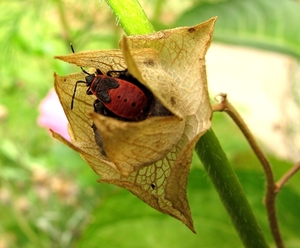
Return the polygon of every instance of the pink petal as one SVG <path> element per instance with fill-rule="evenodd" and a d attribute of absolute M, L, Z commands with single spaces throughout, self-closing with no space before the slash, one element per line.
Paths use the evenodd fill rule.
<path fill-rule="evenodd" d="M 65 115 L 65 114 L 54 89 L 52 89 L 45 98 L 44 98 L 39 106 L 39 110 L 40 114 L 38 118 L 38 125 L 44 127 L 48 129 L 51 129 L 62 136 L 66 139 L 70 141 L 70 137 L 67 129 L 68 121 Z"/>

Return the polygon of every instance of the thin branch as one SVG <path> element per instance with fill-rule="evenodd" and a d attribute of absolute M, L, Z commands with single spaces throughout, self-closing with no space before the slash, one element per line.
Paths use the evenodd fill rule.
<path fill-rule="evenodd" d="M 276 182 L 274 192 L 277 193 L 278 193 L 291 177 L 299 170 L 300 170 L 300 161 L 297 163 L 288 171 Z"/>
<path fill-rule="evenodd" d="M 226 94 L 219 94 L 222 98 L 220 103 L 213 106 L 213 111 L 224 111 L 230 116 L 240 129 L 244 135 L 253 150 L 260 162 L 264 170 L 266 178 L 267 185 L 266 186 L 266 190 L 265 203 L 267 211 L 270 228 L 274 239 L 278 248 L 284 248 L 284 244 L 281 235 L 276 215 L 275 200 L 276 193 L 275 192 L 275 183 L 273 173 L 270 165 L 267 159 L 260 148 L 251 132 L 246 124 L 234 107 L 228 102 Z"/>

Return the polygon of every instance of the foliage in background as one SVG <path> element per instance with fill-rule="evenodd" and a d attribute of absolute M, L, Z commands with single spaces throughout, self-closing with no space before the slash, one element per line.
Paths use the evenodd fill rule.
<path fill-rule="evenodd" d="M 96 183 L 97 177 L 78 155 L 53 140 L 44 129 L 37 126 L 38 106 L 40 102 L 53 85 L 53 70 L 62 75 L 80 71 L 77 67 L 66 65 L 53 59 L 54 55 L 70 53 L 69 42 L 72 41 L 76 51 L 96 49 L 115 48 L 122 32 L 115 19 L 104 2 L 94 1 L 58 1 L 17 1 L 0 3 L 0 79 L 0 210 L 0 246 L 7 247 L 71 247 L 79 242 L 79 246 L 97 247 L 108 244 L 131 248 L 132 236 L 144 247 L 174 247 L 174 245 L 196 247 L 240 247 L 241 244 L 219 199 L 207 178 L 199 161 L 195 157 L 190 177 L 188 193 L 197 235 L 192 234 L 180 223 L 151 209 L 129 193 L 111 186 Z M 254 45 L 262 49 L 279 51 L 299 58 L 299 17 L 299 3 L 290 0 L 276 1 L 265 0 L 192 2 L 181 7 L 181 1 L 158 1 L 152 3 L 142 2 L 147 14 L 154 19 L 154 24 L 157 30 L 177 25 L 193 25 L 218 14 L 219 18 L 215 34 L 215 40 L 239 45 Z M 262 198 L 264 194 L 264 178 L 257 161 L 240 133 L 227 119 L 216 114 L 213 120 L 213 127 L 236 170 L 256 215 L 269 241 L 272 242 L 269 233 L 265 210 L 262 204 Z M 298 232 L 300 220 L 299 175 L 296 175 L 280 193 L 277 200 L 280 224 L 287 247 L 298 247 L 300 243 Z M 272 163 L 276 178 L 289 168 L 289 163 L 272 156 Z M 232 138 L 228 139 L 229 131 Z M 216 232 L 220 238 L 216 239 Z"/>
<path fill-rule="evenodd" d="M 299 32 L 300 14 L 300 5 L 296 1 L 290 0 L 249 0 L 245 1 L 235 0 L 230 0 L 226 1 L 200 1 L 190 9 L 181 14 L 175 22 L 175 26 L 194 25 L 209 18 L 214 15 L 219 16 L 214 35 L 214 40 L 216 41 L 239 45 L 252 46 L 257 48 L 279 52 L 293 56 L 300 60 L 300 36 Z"/>

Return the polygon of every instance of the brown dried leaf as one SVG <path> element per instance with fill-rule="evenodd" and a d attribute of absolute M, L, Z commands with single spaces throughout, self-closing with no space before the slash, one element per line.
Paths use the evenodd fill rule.
<path fill-rule="evenodd" d="M 167 30 L 147 35 L 124 37 L 121 43 L 122 50 L 98 51 L 89 51 L 56 58 L 81 66 L 99 68 L 104 72 L 111 70 L 121 70 L 128 68 L 129 72 L 150 90 L 153 94 L 174 116 L 161 116 L 153 117 L 137 122 L 124 122 L 108 117 L 93 113 L 93 102 L 96 98 L 86 94 L 86 86 L 78 85 L 73 111 L 70 108 L 75 81 L 84 80 L 86 74 L 80 73 L 63 77 L 55 75 L 55 87 L 70 124 L 71 143 L 55 133 L 54 136 L 80 153 L 87 162 L 101 178 L 100 182 L 111 183 L 127 189 L 157 210 L 170 215 L 180 220 L 195 232 L 186 195 L 186 186 L 193 149 L 200 136 L 210 128 L 212 112 L 208 97 L 204 56 L 210 44 L 216 17 L 193 27 L 186 27 Z M 94 122 L 101 135 L 107 156 L 105 156 L 96 142 L 93 130 L 91 126 Z"/>

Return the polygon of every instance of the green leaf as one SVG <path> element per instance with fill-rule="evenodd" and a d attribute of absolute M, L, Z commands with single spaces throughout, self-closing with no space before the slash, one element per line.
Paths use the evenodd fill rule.
<path fill-rule="evenodd" d="M 162 214 L 151 208 L 127 191 L 122 190 L 108 198 L 103 199 L 101 206 L 96 207 L 95 211 L 91 215 L 92 219 L 82 234 L 81 238 L 76 247 L 117 247 L 122 248 L 143 247 L 147 248 L 168 247 L 217 247 L 221 248 L 232 247 L 242 247 L 242 244 L 216 192 L 206 176 L 204 171 L 200 169 L 193 169 L 190 174 L 188 186 L 188 196 L 191 206 L 196 230 L 197 234 L 192 233 L 185 225 L 172 218 L 167 215 Z"/>
<path fill-rule="evenodd" d="M 91 219 L 82 234 L 80 240 L 76 243 L 77 247 L 120 247 L 118 248 L 137 247 L 153 248 L 160 247 L 216 247 L 220 248 L 233 247 L 243 247 L 236 232 L 233 227 L 221 201 L 206 173 L 203 169 L 195 168 L 190 172 L 188 187 L 188 196 L 195 224 L 196 234 L 191 233 L 183 224 L 174 219 L 160 213 L 151 208 L 130 193 L 124 190 L 120 190 L 106 198 L 102 199 L 102 204 L 97 206 L 91 214 Z M 298 192 L 288 185 L 279 194 L 277 199 L 280 225 L 287 247 L 299 247 L 300 242 L 299 233 L 300 212 L 299 209 L 300 200 Z M 270 232 L 263 202 L 264 188 L 264 180 L 263 173 L 255 170 L 242 168 L 237 170 L 237 173 L 250 204 L 269 243 L 274 246 Z M 98 185 L 101 189 L 104 185 Z"/>
<path fill-rule="evenodd" d="M 195 24 L 215 16 L 219 17 L 215 28 L 214 41 L 217 41 L 231 44 L 251 46 L 267 50 L 288 54 L 300 59 L 300 31 L 299 27 L 300 23 L 300 4 L 295 1 L 287 0 L 229 0 L 231 1 L 213 2 L 207 2 L 201 3 L 195 6 L 181 15 L 175 24 L 176 26 L 191 25 Z"/>

